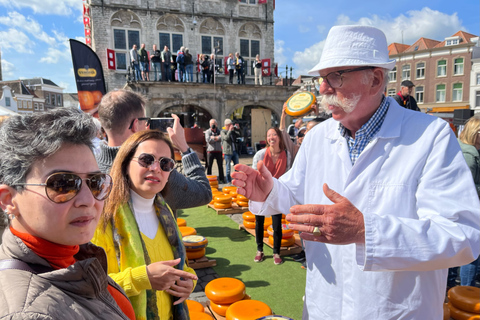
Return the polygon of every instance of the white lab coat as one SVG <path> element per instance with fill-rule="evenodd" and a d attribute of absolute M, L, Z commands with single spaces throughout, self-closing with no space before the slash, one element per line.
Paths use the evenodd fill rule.
<path fill-rule="evenodd" d="M 480 205 L 471 174 L 465 162 L 454 134 L 447 123 L 438 118 L 402 108 L 392 98 L 388 98 L 390 106 L 381 129 L 352 167 L 346 141 L 338 131 L 338 122 L 331 119 L 315 127 L 305 138 L 291 170 L 274 182 L 274 187 L 265 203 L 251 203 L 251 210 L 267 215 L 288 211 L 294 204 L 332 204 L 322 191 L 322 183 L 327 183 L 331 189 L 348 198 L 364 215 L 365 229 L 365 244 L 335 245 L 306 241 L 305 248 L 308 266 L 304 314 L 303 319 L 423 319 L 442 319 L 447 275 L 447 268 L 466 264 L 478 257 L 480 246 Z"/>

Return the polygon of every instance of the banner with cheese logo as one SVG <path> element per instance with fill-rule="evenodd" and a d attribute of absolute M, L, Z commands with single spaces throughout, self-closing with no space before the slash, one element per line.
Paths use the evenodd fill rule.
<path fill-rule="evenodd" d="M 74 39 L 70 39 L 70 44 L 73 66 L 76 82 L 80 107 L 85 112 L 97 116 L 98 105 L 101 99 L 106 92 L 103 70 L 101 63 L 97 55 L 90 47 L 83 43 Z"/>

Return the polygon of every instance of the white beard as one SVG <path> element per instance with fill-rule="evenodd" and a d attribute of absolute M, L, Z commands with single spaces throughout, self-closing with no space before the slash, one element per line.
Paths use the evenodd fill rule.
<path fill-rule="evenodd" d="M 329 95 L 323 95 L 320 104 L 323 109 L 325 113 L 330 114 L 333 112 L 327 107 L 330 105 L 338 107 L 342 109 L 347 113 L 351 113 L 356 107 L 362 95 L 358 94 L 351 95 L 353 96 L 349 98 L 344 98 L 343 101 L 339 99 L 336 95 L 331 94 Z"/>

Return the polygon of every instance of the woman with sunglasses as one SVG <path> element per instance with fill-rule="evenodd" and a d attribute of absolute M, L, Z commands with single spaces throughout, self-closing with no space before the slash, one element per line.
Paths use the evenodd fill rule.
<path fill-rule="evenodd" d="M 262 160 L 267 169 L 270 171 L 273 177 L 278 178 L 291 168 L 292 160 L 291 153 L 286 150 L 285 143 L 283 140 L 281 131 L 277 128 L 271 128 L 267 130 L 266 139 L 266 147 L 255 154 L 252 163 L 252 168 L 256 170 L 258 162 Z M 282 236 L 282 226 L 281 222 L 282 218 L 282 214 L 272 215 L 273 241 L 274 239 L 273 250 L 274 264 L 278 265 L 283 263 L 283 260 L 280 256 L 280 251 Z M 263 252 L 264 216 L 256 215 L 256 222 L 255 227 L 257 250 L 254 260 L 254 262 L 259 262 L 263 261 L 265 257 Z"/>
<path fill-rule="evenodd" d="M 59 108 L 49 112 L 13 116 L 0 125 L 0 205 L 9 217 L 9 226 L 3 236 L 3 242 L 0 248 L 0 318 L 17 319 L 135 319 L 132 306 L 122 289 L 107 274 L 106 258 L 104 250 L 89 243 L 99 221 L 105 200 L 109 194 L 112 186 L 110 176 L 101 173 L 95 160 L 91 140 L 95 136 L 96 128 L 89 115 L 71 108 Z"/>
<path fill-rule="evenodd" d="M 175 164 L 173 147 L 167 136 L 156 130 L 148 130 L 135 133 L 123 143 L 116 157 L 110 172 L 116 186 L 106 203 L 102 218 L 92 242 L 104 248 L 107 254 L 109 275 L 125 290 L 133 305 L 137 319 L 151 319 L 155 318 L 180 320 L 188 319 L 188 311 L 185 301 L 193 290 L 197 279 L 194 270 L 188 267 L 185 260 L 186 254 L 181 235 L 173 215 L 160 193 L 164 187 Z"/>

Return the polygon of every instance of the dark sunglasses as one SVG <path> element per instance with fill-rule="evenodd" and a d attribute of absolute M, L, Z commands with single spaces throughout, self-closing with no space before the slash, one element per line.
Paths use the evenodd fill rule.
<path fill-rule="evenodd" d="M 135 121 L 135 120 L 142 121 L 146 121 L 146 126 L 149 126 L 150 124 L 150 120 L 152 120 L 148 117 L 141 117 L 137 118 L 134 118 L 131 123 L 129 127 L 127 128 L 130 129 L 132 128 Z"/>
<path fill-rule="evenodd" d="M 160 162 L 159 163 L 160 169 L 165 172 L 170 172 L 174 169 L 175 165 L 175 161 L 173 159 L 165 157 L 161 157 L 160 159 L 156 160 L 154 156 L 151 154 L 146 153 L 142 153 L 137 157 L 132 157 L 138 159 L 138 163 L 143 167 L 148 168 L 156 161 Z"/>
<path fill-rule="evenodd" d="M 71 200 L 78 194 L 81 189 L 83 180 L 85 181 L 95 199 L 102 201 L 106 199 L 110 193 L 112 186 L 112 178 L 107 174 L 100 173 L 92 175 L 88 178 L 83 179 L 76 174 L 70 173 L 54 173 L 47 178 L 45 183 L 40 184 L 20 183 L 14 184 L 21 186 L 45 186 L 45 191 L 48 198 L 55 203 L 64 203 Z"/>

